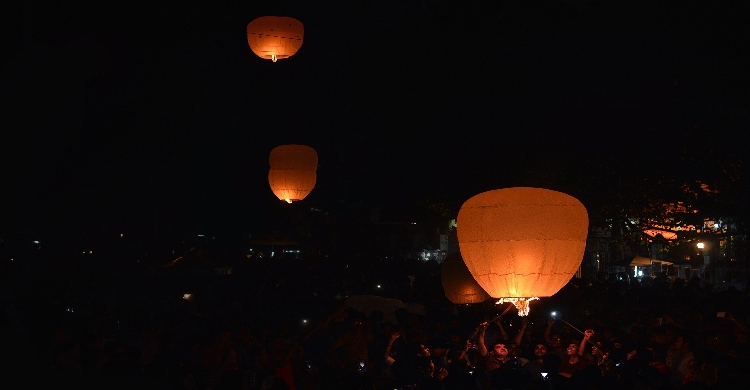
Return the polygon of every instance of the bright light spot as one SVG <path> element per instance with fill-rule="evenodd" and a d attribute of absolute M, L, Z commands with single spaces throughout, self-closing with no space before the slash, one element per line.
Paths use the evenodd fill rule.
<path fill-rule="evenodd" d="M 699 249 L 703 249 L 705 247 L 704 243 L 700 242 L 698 244 L 697 242 L 697 246 Z"/>
<path fill-rule="evenodd" d="M 379 289 L 381 288 L 381 285 L 378 284 L 376 287 Z"/>
<path fill-rule="evenodd" d="M 120 238 L 123 238 L 124 236 L 124 235 L 122 232 L 120 235 Z"/>

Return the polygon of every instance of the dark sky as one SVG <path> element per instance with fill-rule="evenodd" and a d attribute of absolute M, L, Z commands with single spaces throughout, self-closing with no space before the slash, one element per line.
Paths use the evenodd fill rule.
<path fill-rule="evenodd" d="M 364 197 L 391 202 L 447 189 L 462 190 L 469 196 L 479 191 L 532 183 L 542 168 L 567 164 L 582 154 L 608 153 L 628 157 L 657 153 L 685 127 L 710 122 L 717 116 L 748 124 L 748 31 L 741 6 L 695 1 L 536 1 L 501 2 L 440 0 L 229 2 L 89 2 L 24 0 L 15 20 L 9 22 L 2 81 L 4 135 L 3 171 L 5 194 L 10 196 L 3 223 L 7 230 L 45 231 L 66 226 L 90 227 L 158 222 L 165 229 L 251 229 L 272 217 L 279 204 L 267 184 L 268 152 L 281 143 L 303 143 L 319 152 L 318 185 L 306 201 L 322 209 Z M 246 24 L 264 14 L 297 17 L 305 26 L 304 44 L 296 56 L 274 63 L 257 58 L 247 46 Z M 732 133 L 716 135 L 718 140 L 736 142 Z"/>

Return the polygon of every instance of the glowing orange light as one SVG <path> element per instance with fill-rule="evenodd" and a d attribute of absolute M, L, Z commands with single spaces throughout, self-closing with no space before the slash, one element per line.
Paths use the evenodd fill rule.
<path fill-rule="evenodd" d="M 441 280 L 445 296 L 454 304 L 464 304 L 479 303 L 491 298 L 476 281 L 469 271 L 459 253 L 451 253 L 445 258 L 441 268 Z"/>
<path fill-rule="evenodd" d="M 317 152 L 311 147 L 304 145 L 291 144 L 287 145 L 281 145 L 273 148 L 269 156 L 269 161 L 270 167 L 268 175 L 269 184 L 273 192 L 279 199 L 290 203 L 304 199 L 313 189 L 316 183 L 318 159 Z"/>
<path fill-rule="evenodd" d="M 546 189 L 526 187 L 518 187 L 488 191 L 475 195 L 464 203 L 458 212 L 457 231 L 460 251 L 466 265 L 476 281 L 490 296 L 515 305 L 520 316 L 528 315 L 530 301 L 554 295 L 570 281 L 582 262 L 588 231 L 588 215 L 586 209 L 576 198 L 563 193 Z"/>
<path fill-rule="evenodd" d="M 280 59 L 288 58 L 295 54 L 302 46 L 304 34 L 304 25 L 298 20 L 290 17 L 276 16 L 264 16 L 255 19 L 247 25 L 247 37 L 248 43 L 253 53 L 264 59 L 269 59 L 275 62 Z"/>

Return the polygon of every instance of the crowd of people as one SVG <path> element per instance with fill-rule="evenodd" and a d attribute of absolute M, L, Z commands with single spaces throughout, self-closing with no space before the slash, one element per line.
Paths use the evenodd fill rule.
<path fill-rule="evenodd" d="M 696 277 L 685 280 L 661 273 L 632 280 L 575 278 L 556 294 L 533 302 L 528 316 L 520 316 L 512 304 L 497 304 L 492 299 L 478 304 L 453 304 L 442 293 L 440 263 L 415 259 L 356 259 L 351 261 L 288 259 L 265 259 L 227 275 L 137 267 L 113 269 L 87 265 L 16 270 L 5 268 L 0 298 L 3 304 L 2 331 L 7 373 L 24 382 L 44 381 L 87 388 L 115 388 L 291 390 L 365 389 L 369 390 L 434 389 L 446 390 L 557 389 L 720 389 L 746 387 L 748 376 L 748 290 L 709 286 Z M 419 313 L 405 308 L 362 311 L 347 304 L 347 296 L 375 294 L 424 307 Z"/>

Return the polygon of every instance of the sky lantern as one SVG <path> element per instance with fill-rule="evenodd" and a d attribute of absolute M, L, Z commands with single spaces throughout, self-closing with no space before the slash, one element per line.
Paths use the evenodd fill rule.
<path fill-rule="evenodd" d="M 247 35 L 248 43 L 251 49 L 255 54 L 264 59 L 269 59 L 275 62 L 279 59 L 284 59 L 292 56 L 299 50 L 303 43 L 304 29 L 303 24 L 298 20 L 290 17 L 278 16 L 264 16 L 255 19 L 247 25 Z"/>
<path fill-rule="evenodd" d="M 318 159 L 317 152 L 311 147 L 304 145 L 292 144 L 276 146 L 270 153 L 269 158 L 269 163 L 270 167 L 268 176 L 269 184 L 274 194 L 280 199 L 290 203 L 304 199 L 312 190 L 316 183 L 316 174 L 318 163 Z"/>
<path fill-rule="evenodd" d="M 441 267 L 441 280 L 445 296 L 454 304 L 466 304 L 479 303 L 491 298 L 487 293 L 476 281 L 466 266 L 459 252 L 455 252 L 449 254 L 445 259 Z"/>
<path fill-rule="evenodd" d="M 516 187 L 483 192 L 468 199 L 459 210 L 456 226 L 460 252 L 468 269 L 476 281 L 491 297 L 500 299 L 497 303 L 509 302 L 514 304 L 520 316 L 528 315 L 530 301 L 553 295 L 568 283 L 578 269 L 583 258 L 588 230 L 588 214 L 582 203 L 571 195 L 547 189 L 526 187 Z"/>

